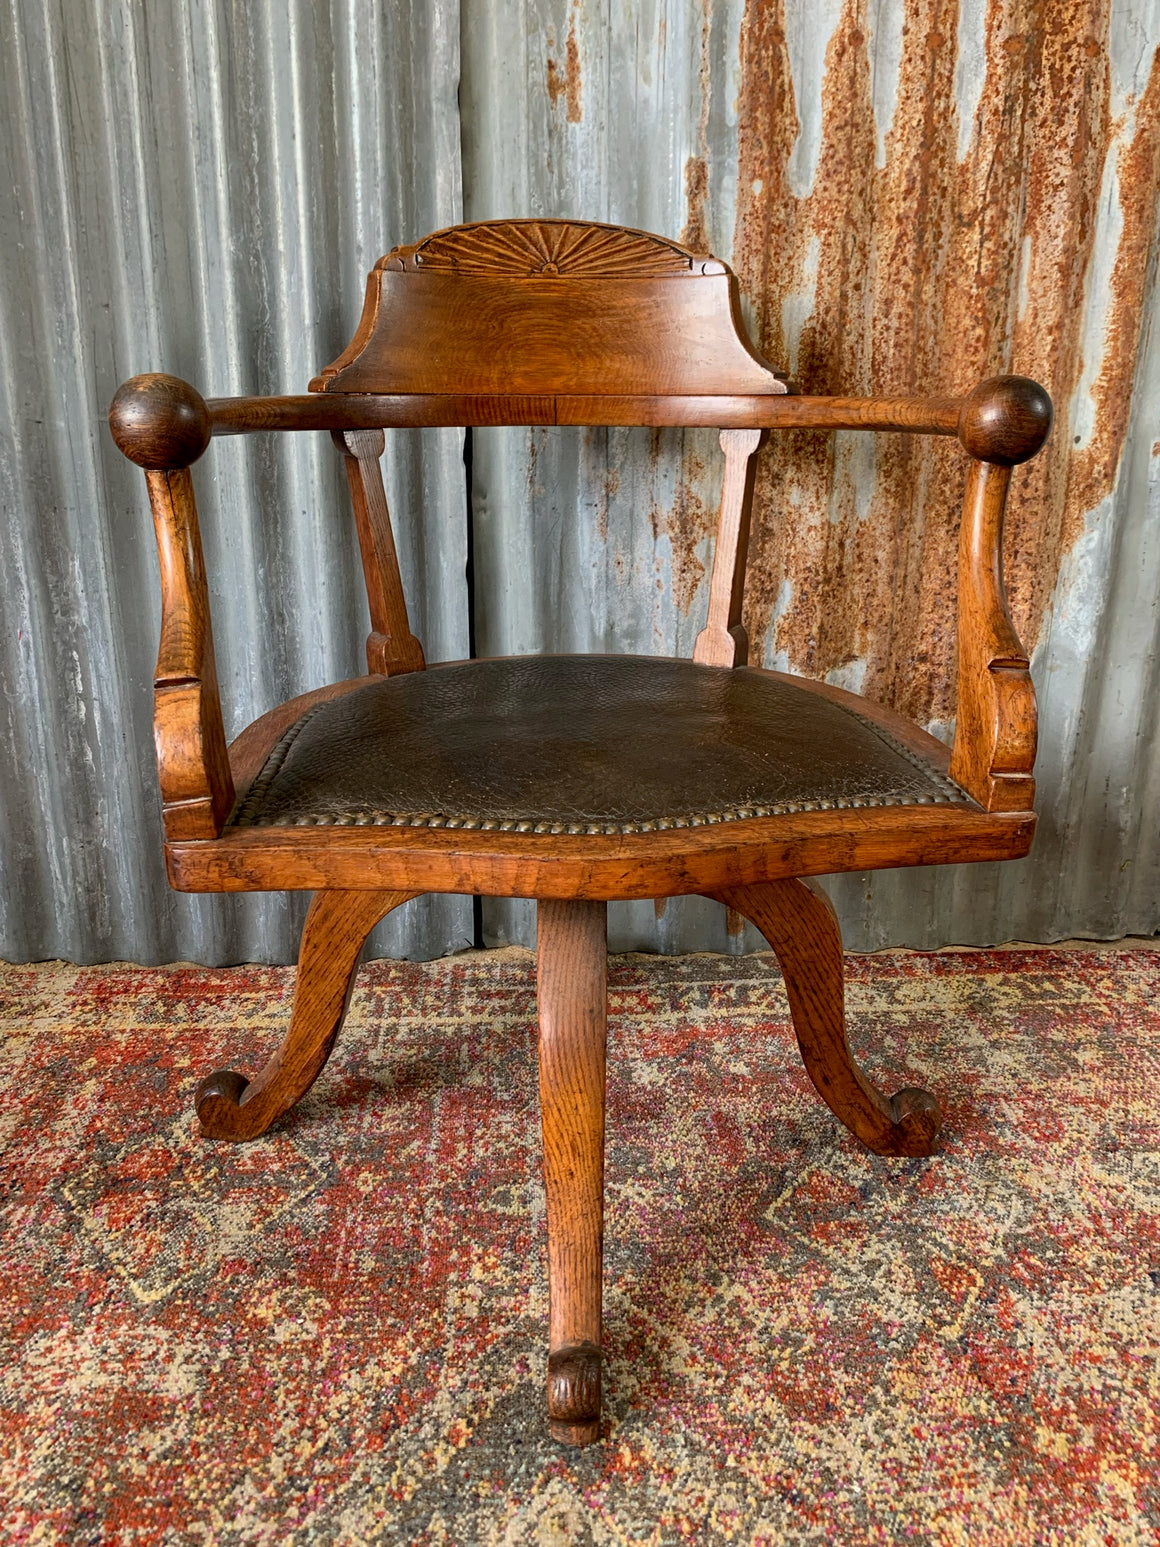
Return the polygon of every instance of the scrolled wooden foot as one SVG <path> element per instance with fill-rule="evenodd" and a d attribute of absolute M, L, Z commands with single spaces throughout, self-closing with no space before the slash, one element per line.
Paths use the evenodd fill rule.
<path fill-rule="evenodd" d="M 601 1321 L 607 950 L 605 904 L 579 901 L 540 901 L 538 905 L 538 951 L 539 1063 L 549 1255 L 549 1345 L 548 1408 L 551 1434 L 562 1443 L 584 1445 L 599 1437 L 601 1395 Z"/>
<path fill-rule="evenodd" d="M 195 1092 L 195 1106 L 202 1128 L 203 1134 L 213 1136 L 212 1130 L 229 1122 L 230 1118 L 239 1105 L 250 1082 L 239 1071 L 218 1069 L 201 1080 Z"/>
<path fill-rule="evenodd" d="M 874 1087 L 852 1056 L 845 1036 L 843 959 L 840 932 L 834 910 L 824 892 L 813 881 L 793 879 L 735 888 L 715 894 L 719 901 L 743 914 L 761 931 L 779 959 L 803 1063 L 815 1087 L 837 1117 L 874 1153 L 895 1156 L 924 1156 L 932 1153 L 942 1120 L 938 1100 L 924 1090 L 907 1086 L 889 1099 Z"/>
<path fill-rule="evenodd" d="M 316 893 L 309 910 L 301 943 L 295 997 L 289 1030 L 280 1047 L 252 1082 L 235 1070 L 214 1071 L 197 1088 L 195 1103 L 203 1137 L 239 1141 L 258 1137 L 297 1102 L 321 1072 L 337 1039 L 349 1003 L 360 953 L 367 934 L 382 917 L 416 893 L 330 890 Z"/>
<path fill-rule="evenodd" d="M 938 1101 L 929 1091 L 916 1087 L 903 1087 L 889 1101 L 890 1118 L 905 1137 L 906 1143 L 897 1153 L 918 1156 L 932 1154 L 942 1122 L 942 1113 Z"/>
<path fill-rule="evenodd" d="M 589 1341 L 563 1345 L 550 1353 L 548 1369 L 548 1399 L 551 1434 L 559 1441 L 576 1445 L 589 1443 L 598 1437 L 601 1405 L 601 1349 Z"/>

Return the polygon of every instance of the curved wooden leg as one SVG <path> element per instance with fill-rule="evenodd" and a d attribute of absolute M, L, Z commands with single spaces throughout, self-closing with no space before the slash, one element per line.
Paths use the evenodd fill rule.
<path fill-rule="evenodd" d="M 550 1307 L 548 1404 L 551 1434 L 564 1443 L 584 1445 L 598 1438 L 601 1401 L 601 1324 L 607 941 L 604 902 L 540 900 L 537 909 L 539 1059 L 544 1165 L 547 1203 Z"/>
<path fill-rule="evenodd" d="M 300 947 L 297 982 L 290 1026 L 284 1041 L 252 1082 L 234 1070 L 214 1071 L 199 1084 L 194 1101 L 204 1137 L 241 1140 L 258 1137 L 306 1093 L 323 1068 L 337 1039 L 350 999 L 361 949 L 370 930 L 389 912 L 416 894 L 407 892 L 323 890 L 315 894 L 308 913 Z"/>
<path fill-rule="evenodd" d="M 872 1085 L 851 1055 L 845 1036 L 842 944 L 836 915 L 825 893 L 813 881 L 792 879 L 735 888 L 715 894 L 717 899 L 750 919 L 768 941 L 780 962 L 802 1059 L 813 1084 L 836 1116 L 873 1152 L 884 1155 L 924 1156 L 932 1153 L 942 1114 L 935 1098 L 924 1090 L 907 1087 L 888 1099 Z"/>

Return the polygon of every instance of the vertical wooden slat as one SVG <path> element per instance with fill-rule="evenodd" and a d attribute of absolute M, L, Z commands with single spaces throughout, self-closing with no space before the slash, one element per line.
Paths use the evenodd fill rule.
<path fill-rule="evenodd" d="M 721 430 L 719 440 L 726 459 L 706 626 L 697 637 L 692 658 L 698 663 L 730 667 L 747 664 L 748 642 L 741 620 L 750 509 L 755 465 L 753 459 L 763 437 L 760 430 Z"/>
<path fill-rule="evenodd" d="M 367 659 L 369 672 L 389 676 L 426 668 L 422 645 L 411 633 L 380 465 L 385 439 L 382 429 L 348 431 L 334 438 L 343 450 L 354 510 L 373 629 L 367 640 Z"/>

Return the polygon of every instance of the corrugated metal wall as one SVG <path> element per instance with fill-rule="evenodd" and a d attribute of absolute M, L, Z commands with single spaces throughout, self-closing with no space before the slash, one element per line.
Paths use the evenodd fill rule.
<path fill-rule="evenodd" d="M 0 12 L 4 309 L 3 388 L 9 411 L 0 462 L 3 509 L 3 792 L 1 956 L 221 960 L 294 958 L 305 898 L 193 898 L 170 893 L 160 861 L 150 705 L 160 598 L 141 475 L 113 447 L 103 416 L 117 383 L 139 370 L 165 368 L 215 392 L 299 391 L 351 332 L 368 267 L 397 234 L 429 230 L 460 218 L 459 13 L 454 3 L 292 3 L 257 5 L 240 0 L 17 4 Z M 222 440 L 195 472 L 211 581 L 217 651 L 228 732 L 295 692 L 365 670 L 366 611 L 344 477 L 328 436 Z M 391 437 L 388 484 L 419 630 L 435 658 L 467 654 L 466 513 L 461 434 L 451 431 Z M 378 947 L 432 956 L 472 942 L 470 901 L 421 899 L 386 923 Z"/>
<path fill-rule="evenodd" d="M 1042 713 L 1040 839 L 1026 863 L 841 878 L 833 886 L 850 946 L 1110 934 L 1160 929 L 1160 760 L 1154 755 L 1160 544 L 1160 341 L 1156 340 L 1160 5 L 950 0 L 685 0 L 459 0 L 177 4 L 23 5 L 0 12 L 0 268 L 4 295 L 0 681 L 0 956 L 292 959 L 302 900 L 177 898 L 164 885 L 151 751 L 149 683 L 158 630 L 155 561 L 140 475 L 113 450 L 102 416 L 116 383 L 142 368 L 167 368 L 216 393 L 296 390 L 348 340 L 367 270 L 381 250 L 461 218 L 580 214 L 679 235 L 733 261 L 765 351 L 814 391 L 958 391 L 997 368 L 1036 374 L 1052 390 L 1060 417 L 1049 451 L 1018 477 L 1008 550 L 1013 608 L 1033 652 Z M 702 619 L 720 465 L 710 433 L 495 430 L 472 437 L 476 648 L 481 652 L 572 648 L 687 653 Z M 953 446 L 797 433 L 763 454 L 747 617 L 756 656 L 888 699 L 946 734 L 953 715 L 952 553 L 960 468 Z M 218 442 L 196 469 L 229 728 L 295 692 L 358 670 L 365 611 L 337 458 L 325 436 Z M 460 435 L 390 435 L 388 484 L 417 628 L 433 660 L 467 653 L 467 509 Z M 615 945 L 742 948 L 713 904 L 614 909 Z M 387 923 L 375 943 L 386 952 L 431 955 L 471 942 L 470 903 L 426 898 Z M 528 906 L 487 904 L 488 938 L 531 940 Z"/>

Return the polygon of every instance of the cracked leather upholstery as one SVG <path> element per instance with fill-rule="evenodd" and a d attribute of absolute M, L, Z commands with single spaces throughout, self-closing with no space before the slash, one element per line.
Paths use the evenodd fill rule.
<path fill-rule="evenodd" d="M 691 826 L 799 811 L 888 805 L 971 802 L 954 784 L 872 723 L 829 699 L 751 670 L 708 667 L 681 660 L 619 656 L 543 656 L 471 662 L 384 679 L 313 707 L 279 739 L 232 820 L 237 825 L 404 825 L 617 833 Z"/>

